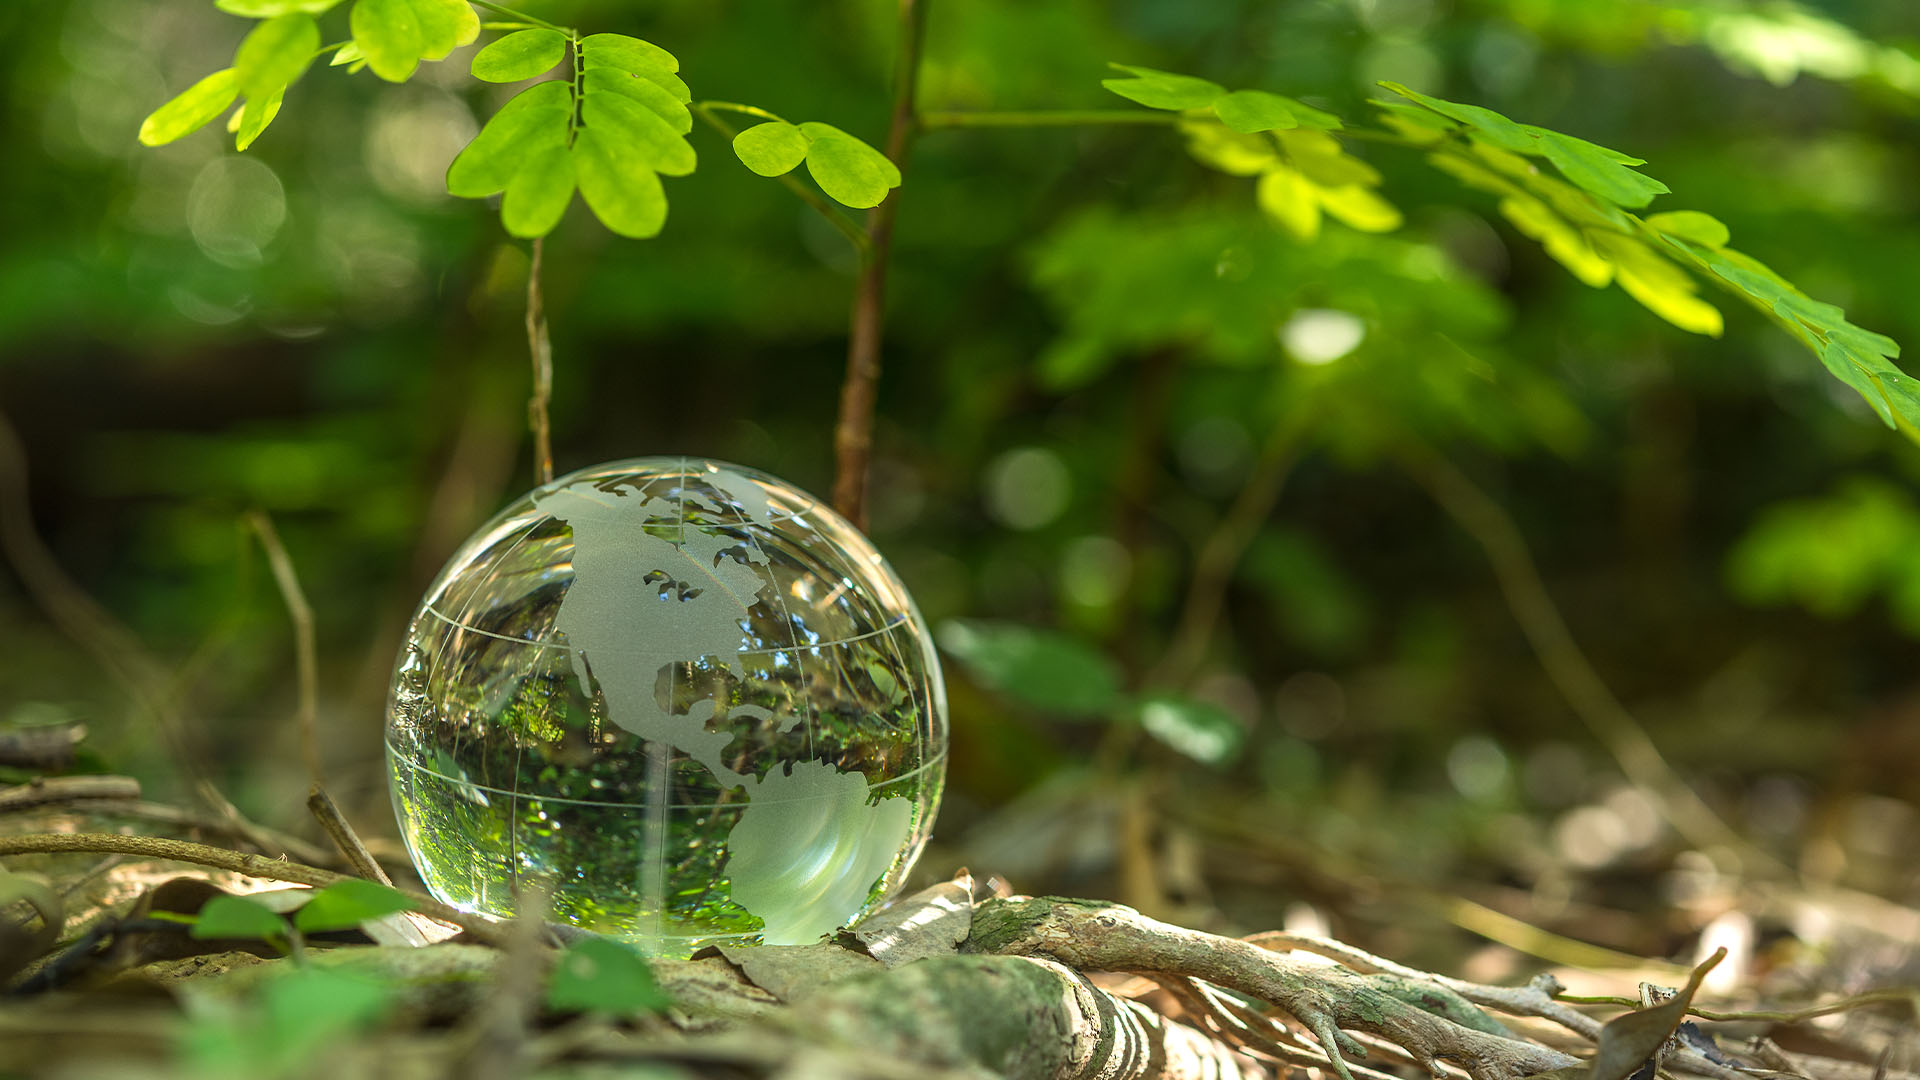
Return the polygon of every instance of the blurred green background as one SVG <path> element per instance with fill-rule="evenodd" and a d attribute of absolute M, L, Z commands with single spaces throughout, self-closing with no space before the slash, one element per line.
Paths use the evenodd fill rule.
<path fill-rule="evenodd" d="M 1246 180 L 1199 168 L 1165 127 L 929 132 L 916 143 L 902 194 L 873 477 L 872 532 L 937 627 L 963 618 L 1050 628 L 1111 659 L 1129 687 L 1153 689 L 1199 554 L 1259 465 L 1279 416 L 1305 425 L 1299 457 L 1226 584 L 1217 626 L 1178 688 L 1238 730 L 1213 762 L 1040 707 L 951 669 L 955 759 L 930 875 L 967 860 L 1014 883 L 1226 909 L 1257 923 L 1294 894 L 1348 908 L 1373 896 L 1353 882 L 1478 880 L 1489 905 L 1647 954 L 1667 951 L 1682 925 L 1596 922 L 1595 910 L 1670 901 L 1730 864 L 1666 828 L 1544 676 L 1478 547 L 1401 467 L 1409 446 L 1441 452 L 1510 511 L 1576 637 L 1677 770 L 1753 842 L 1817 878 L 1920 899 L 1920 501 L 1920 455 L 1780 331 L 1731 302 L 1723 341 L 1686 335 L 1613 290 L 1585 288 L 1468 191 L 1406 150 L 1360 146 L 1408 223 L 1381 237 L 1331 224 L 1304 245 L 1261 216 Z M 153 151 L 133 141 L 143 115 L 227 58 L 248 25 L 199 0 L 73 0 L 0 9 L 6 167 L 0 170 L 0 404 L 25 445 L 38 528 L 68 572 L 171 667 L 216 782 L 255 818 L 290 826 L 304 819 L 288 620 L 240 515 L 271 512 L 315 604 L 322 666 L 322 733 L 339 800 L 374 832 L 389 831 L 380 736 L 387 679 L 410 607 L 459 540 L 531 481 L 522 305 L 528 257 L 485 207 L 443 194 L 444 166 L 507 91 L 465 77 L 466 49 L 400 87 L 317 68 L 293 90 L 281 121 L 243 156 L 213 129 Z M 1287 93 L 1358 120 L 1383 77 L 1627 150 L 1673 188 L 1653 209 L 1705 209 L 1729 223 L 1737 244 L 1867 327 L 1919 343 L 1920 7 L 1904 0 L 1788 5 L 1624 0 L 935 1 L 920 92 L 925 109 L 1131 108 L 1098 86 L 1111 59 Z M 714 455 L 826 491 L 854 259 L 837 233 L 698 129 L 699 172 L 668 184 L 672 214 L 659 240 L 621 242 L 576 209 L 545 247 L 559 469 L 654 453 Z M 540 16 L 650 38 L 677 52 L 696 97 L 753 102 L 883 141 L 894 30 L 890 4 L 522 1 Z M 9 576 L 0 577 L 0 706 L 11 723 L 80 718 L 102 763 L 179 795 L 160 735 Z"/>

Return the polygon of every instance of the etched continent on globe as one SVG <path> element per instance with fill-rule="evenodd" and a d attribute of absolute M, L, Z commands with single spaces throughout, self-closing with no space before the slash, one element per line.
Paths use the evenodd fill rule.
<path fill-rule="evenodd" d="M 397 671 L 388 733 L 396 805 L 410 849 L 430 889 L 453 904 L 508 915 L 516 881 L 537 877 L 566 918 L 676 953 L 719 940 L 807 943 L 846 924 L 899 883 L 924 842 L 938 799 L 945 749 L 944 696 L 924 625 L 884 561 L 852 527 L 798 491 L 753 471 L 700 460 L 650 459 L 589 469 L 536 490 L 489 524 L 456 556 L 421 606 Z"/>

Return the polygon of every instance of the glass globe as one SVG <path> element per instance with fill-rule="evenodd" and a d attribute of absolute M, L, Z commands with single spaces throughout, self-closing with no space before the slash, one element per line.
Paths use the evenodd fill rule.
<path fill-rule="evenodd" d="M 477 531 L 444 568 L 414 615 L 392 684 L 386 740 L 394 805 L 413 864 L 434 896 L 463 909 L 511 918 L 519 886 L 536 886 L 549 896 L 554 917 L 637 942 L 658 955 L 684 955 L 708 943 L 805 944 L 848 924 L 898 887 L 924 845 L 941 796 L 947 743 L 945 696 L 937 657 L 914 603 L 876 549 L 844 519 L 796 488 L 752 469 L 701 459 L 660 457 L 610 463 L 574 473 L 527 494 Z"/>

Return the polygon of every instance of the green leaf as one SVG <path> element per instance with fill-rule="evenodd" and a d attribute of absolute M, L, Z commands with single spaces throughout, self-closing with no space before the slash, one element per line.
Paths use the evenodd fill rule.
<path fill-rule="evenodd" d="M 1293 166 L 1317 184 L 1327 187 L 1336 187 L 1351 184 L 1374 186 L 1380 182 L 1381 176 L 1371 165 L 1345 152 L 1338 140 L 1325 132 L 1309 129 L 1278 130 L 1272 134 L 1285 149 Z"/>
<path fill-rule="evenodd" d="M 245 37 L 236 51 L 233 70 L 241 93 L 251 98 L 263 98 L 295 82 L 308 68 L 320 46 L 319 29 L 312 16 L 305 13 L 289 13 L 272 18 L 259 24 Z"/>
<path fill-rule="evenodd" d="M 240 938 L 280 941 L 286 939 L 287 925 L 281 917 L 255 901 L 245 897 L 222 894 L 211 898 L 201 909 L 189 934 L 197 940 Z"/>
<path fill-rule="evenodd" d="M 1726 225 L 1710 215 L 1697 211 L 1683 210 L 1650 215 L 1644 219 L 1645 224 L 1668 236 L 1691 241 L 1715 249 L 1726 247 L 1730 240 L 1730 231 Z"/>
<path fill-rule="evenodd" d="M 583 84 L 588 92 L 607 91 L 625 96 L 649 108 L 664 119 L 675 132 L 684 135 L 692 130 L 692 115 L 681 99 L 657 83 L 643 77 L 612 68 L 599 68 L 585 71 Z"/>
<path fill-rule="evenodd" d="M 1289 129 L 1301 126 L 1288 99 L 1260 90 L 1238 90 L 1219 97 L 1211 103 L 1214 112 L 1226 126 L 1237 132 L 1248 134 L 1277 129 Z"/>
<path fill-rule="evenodd" d="M 1537 140 L 1525 127 L 1494 111 L 1480 106 L 1450 102 L 1414 91 L 1398 83 L 1382 81 L 1379 85 L 1393 92 L 1416 102 L 1439 114 L 1467 125 L 1492 145 L 1517 153 L 1537 154 L 1542 152 Z"/>
<path fill-rule="evenodd" d="M 574 169 L 580 193 L 601 222 L 616 234 L 633 238 L 647 238 L 657 235 L 665 224 L 667 206 L 664 191 L 657 175 L 639 160 L 630 143 L 608 137 L 595 128 L 580 131 L 573 147 Z"/>
<path fill-rule="evenodd" d="M 143 120 L 137 139 L 145 146 L 157 146 L 172 142 L 206 125 L 229 107 L 240 94 L 235 71 L 229 68 L 210 74 L 159 108 Z"/>
<path fill-rule="evenodd" d="M 683 176 L 691 173 L 698 163 L 692 146 L 661 116 L 632 98 L 617 93 L 587 93 L 582 116 L 586 130 L 596 130 L 607 139 L 628 144 L 635 158 L 652 171 L 671 176 Z"/>
<path fill-rule="evenodd" d="M 1189 155 L 1202 164 L 1226 173 L 1239 176 L 1257 176 L 1279 164 L 1280 158 L 1273 140 L 1265 136 L 1234 133 L 1222 123 L 1182 117 L 1178 128 L 1186 138 Z"/>
<path fill-rule="evenodd" d="M 479 33 L 479 20 L 465 0 L 357 0 L 349 18 L 353 37 L 376 75 L 390 82 L 403 82 L 412 75 L 421 59 L 441 60 L 455 48 L 472 42 Z"/>
<path fill-rule="evenodd" d="M 1321 223 L 1321 214 L 1315 186 L 1296 170 L 1285 166 L 1276 166 L 1262 175 L 1256 186 L 1256 201 L 1261 210 L 1281 225 L 1299 241 L 1311 241 L 1317 237 Z"/>
<path fill-rule="evenodd" d="M 251 146 L 277 116 L 283 103 L 284 87 L 262 98 L 250 98 L 238 115 L 239 122 L 236 128 L 236 150 L 243 152 Z"/>
<path fill-rule="evenodd" d="M 588 68 L 605 66 L 638 74 L 648 71 L 678 72 L 680 63 L 670 52 L 649 42 L 629 36 L 611 33 L 600 33 L 588 36 L 581 41 L 585 64 Z"/>
<path fill-rule="evenodd" d="M 1350 227 L 1363 232 L 1378 233 L 1390 232 L 1399 228 L 1404 220 L 1399 210 L 1371 188 L 1355 184 L 1349 184 L 1336 187 L 1320 187 L 1315 194 L 1322 208 L 1326 213 Z"/>
<path fill-rule="evenodd" d="M 565 35 L 551 29 L 537 28 L 511 33 L 492 42 L 477 52 L 472 59 L 470 71 L 474 78 L 497 83 L 516 82 L 543 74 L 559 63 L 565 56 L 567 41 Z"/>
<path fill-rule="evenodd" d="M 800 128 L 784 121 L 771 121 L 745 129 L 735 136 L 732 145 L 737 156 L 748 169 L 764 177 L 776 177 L 791 171 L 806 158 L 810 141 Z"/>
<path fill-rule="evenodd" d="M 1670 191 L 1667 185 L 1628 168 L 1626 163 L 1638 161 L 1592 143 L 1562 133 L 1538 129 L 1540 150 L 1568 180 L 1591 193 L 1623 207 L 1632 208 L 1644 207 L 1656 196 Z"/>
<path fill-rule="evenodd" d="M 411 909 L 413 905 L 411 900 L 393 888 L 370 881 L 355 878 L 341 881 L 316 891 L 294 915 L 294 926 L 305 934 L 349 929 L 368 921 Z"/>
<path fill-rule="evenodd" d="M 1206 107 L 1227 92 L 1223 87 L 1207 80 L 1148 68 L 1115 63 L 1109 66 L 1129 73 L 1132 78 L 1111 78 L 1102 80 L 1102 86 L 1123 97 L 1149 107 L 1176 111 Z"/>
<path fill-rule="evenodd" d="M 1063 634 L 1007 623 L 956 621 L 942 625 L 938 641 L 982 685 L 1040 709 L 1068 715 L 1099 718 L 1110 714 L 1121 702 L 1121 680 L 1118 666 L 1108 657 L 1076 639 Z"/>
<path fill-rule="evenodd" d="M 627 72 L 652 82 L 666 90 L 680 103 L 690 102 L 692 96 L 685 83 L 673 73 L 679 71 L 679 62 L 672 54 L 651 43 L 624 35 L 603 33 L 588 36 L 581 41 L 583 66 L 589 71 L 604 68 Z"/>
<path fill-rule="evenodd" d="M 356 42 L 348 41 L 335 51 L 329 62 L 330 67 L 344 66 L 357 64 L 363 66 L 365 62 L 364 55 Z M 357 71 L 358 66 L 352 70 Z"/>
<path fill-rule="evenodd" d="M 1223 709 L 1209 703 L 1172 695 L 1154 695 L 1140 702 L 1137 715 L 1139 721 L 1148 734 L 1169 747 L 1198 762 L 1218 766 L 1230 763 L 1238 757 L 1245 740 L 1245 729 L 1237 719 Z"/>
<path fill-rule="evenodd" d="M 501 206 L 502 223 L 510 235 L 523 238 L 542 237 L 558 225 L 572 198 L 576 184 L 571 150 L 562 143 L 556 142 L 528 160 L 515 175 L 506 189 Z"/>
<path fill-rule="evenodd" d="M 292 13 L 321 14 L 336 6 L 342 0 L 215 0 L 215 5 L 219 10 L 242 17 L 259 18 L 270 18 Z"/>
<path fill-rule="evenodd" d="M 811 140 L 806 156 L 807 167 L 815 182 L 830 196 L 849 207 L 870 208 L 884 200 L 890 190 L 901 185 L 901 175 L 894 163 L 876 149 L 839 129 L 823 123 L 805 122 L 798 127 Z"/>
<path fill-rule="evenodd" d="M 616 941 L 595 936 L 573 943 L 562 953 L 547 990 L 546 1005 L 558 1011 L 591 1011 L 623 1015 L 664 1010 L 673 1002 L 657 984 L 646 961 L 632 949 Z"/>
<path fill-rule="evenodd" d="M 571 84 L 545 81 L 527 89 L 502 106 L 450 165 L 447 177 L 448 192 L 457 196 L 472 198 L 488 196 L 504 190 L 527 157 L 554 143 L 564 143 L 572 110 Z"/>

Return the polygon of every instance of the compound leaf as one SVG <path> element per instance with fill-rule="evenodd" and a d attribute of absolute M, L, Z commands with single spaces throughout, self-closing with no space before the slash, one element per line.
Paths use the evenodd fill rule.
<path fill-rule="evenodd" d="M 446 184 L 451 195 L 471 198 L 484 197 L 504 190 L 527 157 L 554 143 L 564 144 L 572 111 L 571 85 L 559 82 L 546 82 L 530 87 L 504 105 L 449 165 Z"/>
<path fill-rule="evenodd" d="M 1238 90 L 1221 96 L 1212 102 L 1213 111 L 1228 128 L 1243 134 L 1299 127 L 1300 123 L 1293 110 L 1294 103 L 1279 95 L 1257 90 Z"/>
<path fill-rule="evenodd" d="M 805 160 L 809 171 L 816 183 L 830 196 L 849 207 L 869 208 L 877 205 L 886 198 L 890 190 L 901 185 L 901 175 L 894 163 L 873 147 L 835 127 L 820 122 L 805 122 L 798 127 L 810 140 Z"/>
<path fill-rule="evenodd" d="M 490 43 L 475 54 L 470 65 L 470 71 L 474 78 L 497 83 L 517 82 L 543 74 L 560 62 L 565 56 L 567 37 L 555 30 L 537 28 L 510 33 Z"/>
<path fill-rule="evenodd" d="M 1465 124 L 1492 145 L 1516 153 L 1536 154 L 1541 152 L 1536 139 L 1525 127 L 1494 111 L 1480 106 L 1450 102 L 1414 91 L 1398 83 L 1380 82 L 1382 87 L 1416 102 L 1441 115 Z"/>
<path fill-rule="evenodd" d="M 770 121 L 743 130 L 733 138 L 733 149 L 743 164 L 756 174 L 766 177 L 780 176 L 797 167 L 807 156 L 810 140 L 800 128 L 784 121 Z"/>
<path fill-rule="evenodd" d="M 617 234 L 635 239 L 656 236 L 664 225 L 667 209 L 664 191 L 657 175 L 640 160 L 629 143 L 607 137 L 600 129 L 589 127 L 579 132 L 573 147 L 575 178 L 582 197 L 606 227 Z"/>
<path fill-rule="evenodd" d="M 233 70 L 241 93 L 250 98 L 264 98 L 296 81 L 307 70 L 321 44 L 318 25 L 310 14 L 297 12 L 276 16 L 257 25 L 242 41 L 235 54 Z"/>
<path fill-rule="evenodd" d="M 240 94 L 235 69 L 229 68 L 211 74 L 166 103 L 144 119 L 138 135 L 139 142 L 147 146 L 157 146 L 172 142 L 206 125 L 229 107 Z"/>

